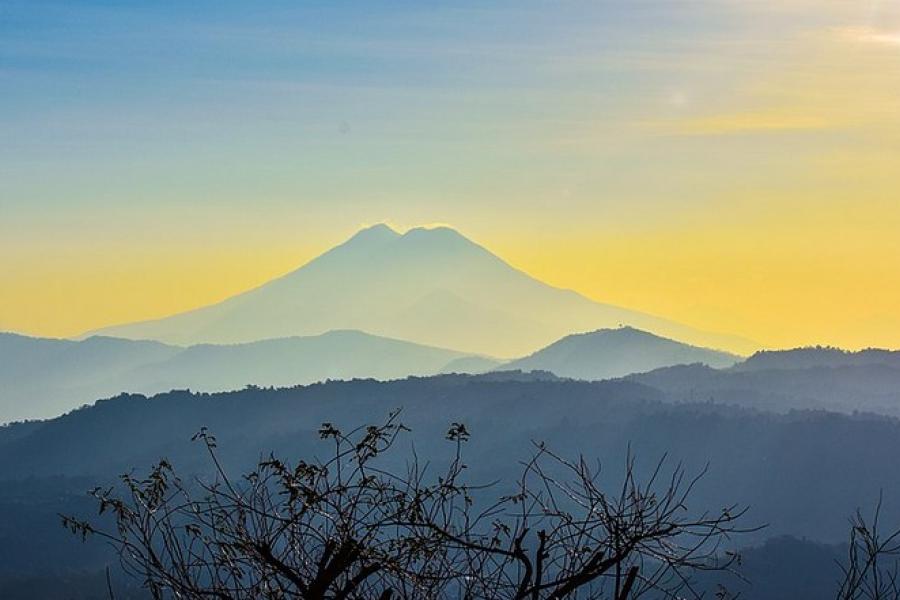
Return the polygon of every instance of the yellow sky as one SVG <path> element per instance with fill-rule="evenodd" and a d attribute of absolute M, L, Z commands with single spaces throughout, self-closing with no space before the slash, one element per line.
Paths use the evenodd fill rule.
<path fill-rule="evenodd" d="M 575 289 L 594 299 L 661 315 L 710 331 L 735 333 L 774 348 L 819 343 L 849 347 L 900 346 L 900 241 L 893 233 L 900 230 L 900 209 L 886 206 L 881 219 L 839 206 L 810 215 L 806 213 L 761 215 L 758 222 L 727 226 L 702 220 L 663 231 L 533 229 L 528 240 L 511 232 L 492 241 L 488 230 L 470 235 L 523 270 L 553 285 Z M 237 250 L 222 246 L 186 253 L 120 249 L 87 257 L 75 252 L 66 260 L 35 261 L 0 300 L 0 314 L 17 316 L 3 327 L 46 336 L 70 336 L 104 325 L 166 315 L 210 303 L 262 283 L 301 264 L 344 236 L 276 247 L 259 240 Z M 91 267 L 78 266 L 81 260 L 89 260 Z"/>
<path fill-rule="evenodd" d="M 437 221 L 449 223 L 518 267 L 551 284 L 573 289 L 595 299 L 653 313 L 702 329 L 745 336 L 769 348 L 828 343 L 851 348 L 900 345 L 900 9 L 885 2 L 790 3 L 740 4 L 721 1 L 728 14 L 699 33 L 638 33 L 610 48 L 574 53 L 570 37 L 541 41 L 536 48 L 506 44 L 457 55 L 444 80 L 418 87 L 354 87 L 356 96 L 327 91 L 265 86 L 280 103 L 232 122 L 215 121 L 197 134 L 212 136 L 208 145 L 192 146 L 188 135 L 162 147 L 152 117 L 146 130 L 117 112 L 80 156 L 65 145 L 85 134 L 66 121 L 61 134 L 37 148 L 11 146 L 0 187 L 0 329 L 65 337 L 106 325 L 163 316 L 215 302 L 291 270 L 351 235 L 362 224 L 386 220 L 402 227 Z M 477 68 L 492 59 L 495 73 L 489 81 Z M 224 93 L 229 111 L 249 101 Z M 326 94 L 312 110 L 303 103 L 309 94 Z M 530 52 L 528 66 L 503 60 Z M 144 136 L 141 148 L 129 146 L 134 131 Z"/>

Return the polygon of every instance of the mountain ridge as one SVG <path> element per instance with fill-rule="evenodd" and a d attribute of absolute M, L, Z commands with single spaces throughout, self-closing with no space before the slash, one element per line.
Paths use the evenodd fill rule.
<path fill-rule="evenodd" d="M 830 346 L 811 346 L 777 351 L 765 350 L 756 352 L 745 360 L 734 366 L 736 370 L 777 369 L 789 369 L 827 367 L 858 366 L 879 364 L 900 367 L 900 350 L 891 350 L 879 348 L 868 348 L 852 351 Z"/>
<path fill-rule="evenodd" d="M 550 371 L 559 376 L 587 380 L 609 379 L 675 365 L 703 363 L 720 368 L 733 366 L 740 358 L 736 355 L 686 344 L 631 327 L 626 326 L 615 329 L 604 329 L 569 335 L 523 358 L 504 364 L 502 368 L 529 370 L 533 369 Z"/>
<path fill-rule="evenodd" d="M 156 393 L 186 388 L 208 391 L 239 389 L 250 384 L 262 386 L 288 386 L 332 379 L 372 378 L 392 379 L 415 375 L 437 374 L 449 368 L 464 372 L 468 369 L 489 370 L 500 363 L 489 357 L 423 345 L 351 330 L 337 330 L 314 336 L 296 336 L 236 344 L 201 344 L 184 347 L 162 344 L 157 342 L 96 336 L 79 341 L 30 337 L 17 334 L 0 334 L 0 421 L 53 417 L 95 400 L 122 392 Z"/>

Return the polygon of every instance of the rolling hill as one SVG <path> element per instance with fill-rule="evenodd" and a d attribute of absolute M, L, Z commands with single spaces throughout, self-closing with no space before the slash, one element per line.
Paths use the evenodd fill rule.
<path fill-rule="evenodd" d="M 559 376 L 587 380 L 597 380 L 618 377 L 634 373 L 639 373 L 673 365 L 701 363 L 718 368 L 732 366 L 739 360 L 737 356 L 723 352 L 692 346 L 661 337 L 629 327 L 615 328 L 568 336 L 529 356 L 503 365 L 503 369 L 536 370 L 549 371 Z"/>
<path fill-rule="evenodd" d="M 854 352 L 832 347 L 808 347 L 777 351 L 758 351 L 734 367 L 738 370 L 745 371 L 837 367 L 850 367 L 880 365 L 900 368 L 900 351 L 872 348 L 862 350 Z"/>
<path fill-rule="evenodd" d="M 121 386 L 131 372 L 139 366 L 168 359 L 180 352 L 181 348 L 150 341 L 121 340 L 97 336 L 79 341 L 31 337 L 8 333 L 0 333 L 0 422 L 15 420 L 53 417 L 85 403 L 132 388 Z"/>
<path fill-rule="evenodd" d="M 778 412 L 815 409 L 836 411 L 846 413 L 867 412 L 900 417 L 900 352 L 884 350 L 869 350 L 851 352 L 830 348 L 802 348 L 793 350 L 760 352 L 730 368 L 716 369 L 700 364 L 670 366 L 644 373 L 630 375 L 626 379 L 652 386 L 665 392 L 671 402 L 712 402 Z"/>
<path fill-rule="evenodd" d="M 690 475 L 710 468 L 691 493 L 689 510 L 717 510 L 734 502 L 750 507 L 746 525 L 768 524 L 767 529 L 739 538 L 742 544 L 761 542 L 769 536 L 790 535 L 833 544 L 845 540 L 848 517 L 859 507 L 871 507 L 884 492 L 883 522 L 894 524 L 900 516 L 896 457 L 900 449 L 900 422 L 892 418 L 807 411 L 782 415 L 705 403 L 670 404 L 662 391 L 631 381 L 585 382 L 561 379 L 524 379 L 516 374 L 493 373 L 485 376 L 450 375 L 385 382 L 366 380 L 334 382 L 284 389 L 250 389 L 216 394 L 171 392 L 154 396 L 122 395 L 52 420 L 0 427 L 0 577 L 72 572 L 75 568 L 101 570 L 112 558 L 98 540 L 85 545 L 58 525 L 58 513 L 96 516 L 96 507 L 86 501 L 84 489 L 115 484 L 120 473 L 133 472 L 140 477 L 157 460 L 165 456 L 184 477 L 208 474 L 209 460 L 202 445 L 189 440 L 204 425 L 216 436 L 221 460 L 230 473 L 244 473 L 270 452 L 289 461 L 329 451 L 316 432 L 325 420 L 343 429 L 380 421 L 391 411 L 402 406 L 401 421 L 412 429 L 398 448 L 395 468 L 403 468 L 413 447 L 419 459 L 437 466 L 453 449 L 444 437 L 450 422 L 464 422 L 472 435 L 464 449 L 468 476 L 472 482 L 498 482 L 491 493 L 502 494 L 515 477 L 519 464 L 541 440 L 565 457 L 602 461 L 597 485 L 615 486 L 628 452 L 634 456 L 641 477 L 650 477 L 659 458 L 668 453 L 671 466 L 681 461 Z"/>
<path fill-rule="evenodd" d="M 356 331 L 332 331 L 318 336 L 275 339 L 245 344 L 223 345 L 199 345 L 185 348 L 153 342 L 100 337 L 93 337 L 80 341 L 34 338 L 10 334 L 0 334 L 0 421 L 54 417 L 86 403 L 124 391 L 150 393 L 186 388 L 205 391 L 221 391 L 241 388 L 251 384 L 261 386 L 290 386 L 332 379 L 372 378 L 389 379 L 434 374 L 444 371 L 473 372 L 488 370 L 499 363 L 489 358 L 374 336 Z"/>

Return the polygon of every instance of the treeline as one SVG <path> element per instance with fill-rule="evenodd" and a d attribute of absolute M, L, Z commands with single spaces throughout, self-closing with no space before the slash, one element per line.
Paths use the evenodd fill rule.
<path fill-rule="evenodd" d="M 551 378 L 495 375 L 485 376 L 442 376 L 383 383 L 364 379 L 284 389 L 251 389 L 221 394 L 169 393 L 151 397 L 123 395 L 50 421 L 10 426 L 0 429 L 0 579 L 102 571 L 112 558 L 102 546 L 83 546 L 57 526 L 59 512 L 88 519 L 96 510 L 83 491 L 116 483 L 121 473 L 145 470 L 165 456 L 185 478 L 209 473 L 209 461 L 189 438 L 205 426 L 218 437 L 220 462 L 229 473 L 248 473 L 271 452 L 279 458 L 323 456 L 330 447 L 315 435 L 322 422 L 338 423 L 348 430 L 402 407 L 403 422 L 412 430 L 404 444 L 424 461 L 435 459 L 445 451 L 444 435 L 450 422 L 465 423 L 473 435 L 467 447 L 470 477 L 480 481 L 513 482 L 522 453 L 534 442 L 544 442 L 562 457 L 583 456 L 603 458 L 598 484 L 606 490 L 622 481 L 627 448 L 637 457 L 636 473 L 647 473 L 665 453 L 692 473 L 710 467 L 692 492 L 693 506 L 719 508 L 738 502 L 747 508 L 752 524 L 768 524 L 767 529 L 741 536 L 743 546 L 759 546 L 768 538 L 789 535 L 815 543 L 838 544 L 846 542 L 848 518 L 884 493 L 883 521 L 899 522 L 900 481 L 896 478 L 895 457 L 900 454 L 900 423 L 891 418 L 810 411 L 779 415 L 705 402 L 671 404 L 663 392 L 632 381 L 585 383 Z M 386 467 L 403 467 L 407 455 L 402 453 Z"/>

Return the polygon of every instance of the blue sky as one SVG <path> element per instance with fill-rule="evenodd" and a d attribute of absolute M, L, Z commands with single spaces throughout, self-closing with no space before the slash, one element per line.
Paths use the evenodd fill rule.
<path fill-rule="evenodd" d="M 577 133 L 587 121 L 624 119 L 637 104 L 663 104 L 684 78 L 707 76 L 667 58 L 672 54 L 690 56 L 685 41 L 705 31 L 742 26 L 728 10 L 706 6 L 700 21 L 695 11 L 666 8 L 670 3 L 586 3 L 557 6 L 552 3 L 457 3 L 433 10 L 420 3 L 302 3 L 267 3 L 265 12 L 248 3 L 61 3 L 4 3 L 1 48 L 3 158 L 10 194 L 48 205 L 115 202 L 107 197 L 128 185 L 131 199 L 138 202 L 197 201 L 197 189 L 215 192 L 218 201 L 240 201 L 251 182 L 276 196 L 301 176 L 320 194 L 347 197 L 346 179 L 363 177 L 381 184 L 367 187 L 376 195 L 401 188 L 418 192 L 417 175 L 451 187 L 462 173 L 481 178 L 499 168 L 514 171 L 534 160 L 572 160 L 546 151 L 545 138 Z"/>
<path fill-rule="evenodd" d="M 433 222 L 450 223 L 550 283 L 704 327 L 783 342 L 809 339 L 844 306 L 867 302 L 836 293 L 846 273 L 860 274 L 859 289 L 900 265 L 900 255 L 888 232 L 900 222 L 894 153 L 900 134 L 900 7 L 884 0 L 737 0 L 444 3 L 396 2 L 0 2 L 0 254 L 0 277 L 14 292 L 0 303 L 0 327 L 63 334 L 119 321 L 159 315 L 213 301 L 290 269 L 364 225 L 385 220 L 401 227 Z M 900 322 L 886 327 L 884 316 L 900 295 L 900 283 L 889 287 L 864 325 L 846 320 L 823 334 L 824 341 L 875 339 L 900 341 Z M 805 325 L 796 325 L 797 305 L 818 304 Z M 824 261 L 814 250 L 835 239 L 843 241 Z M 801 288 L 790 287 L 798 272 L 817 274 Z M 100 301 L 90 287 L 111 287 L 113 300 Z"/>

